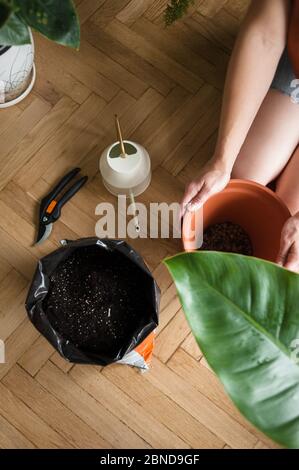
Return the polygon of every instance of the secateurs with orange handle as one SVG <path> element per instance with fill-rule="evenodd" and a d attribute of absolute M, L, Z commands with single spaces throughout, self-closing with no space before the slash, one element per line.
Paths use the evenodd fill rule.
<path fill-rule="evenodd" d="M 57 199 L 60 194 L 80 171 L 80 168 L 75 168 L 65 175 L 48 195 L 43 198 L 40 205 L 38 234 L 37 237 L 36 244 L 40 244 L 48 238 L 52 230 L 53 223 L 58 220 L 61 214 L 61 210 L 65 203 L 71 199 L 87 181 L 89 177 L 84 176 L 79 179 L 63 193 L 59 200 Z"/>

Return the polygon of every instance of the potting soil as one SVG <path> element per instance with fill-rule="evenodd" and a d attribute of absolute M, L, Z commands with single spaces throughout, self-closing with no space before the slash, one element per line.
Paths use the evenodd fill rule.
<path fill-rule="evenodd" d="M 253 252 L 251 241 L 247 233 L 240 225 L 230 222 L 224 222 L 211 225 L 203 232 L 203 243 L 200 249 L 209 251 L 211 250 L 215 251 L 228 252 L 247 255 L 251 256 Z"/>
<path fill-rule="evenodd" d="M 149 278 L 142 272 L 138 266 L 124 255 L 116 251 L 112 252 L 104 250 L 95 244 L 91 246 L 82 247 L 73 252 L 66 260 L 61 263 L 50 277 L 50 287 L 49 292 L 44 302 L 44 308 L 51 324 L 58 333 L 69 340 L 77 347 L 88 352 L 101 354 L 117 352 L 121 344 L 137 330 L 142 317 L 150 313 L 145 310 L 150 308 L 152 302 L 150 298 L 151 287 Z"/>

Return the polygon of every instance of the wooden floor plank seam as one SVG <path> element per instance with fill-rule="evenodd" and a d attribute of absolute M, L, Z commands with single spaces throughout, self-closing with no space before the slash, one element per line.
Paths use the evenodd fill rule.
<path fill-rule="evenodd" d="M 187 411 L 178 403 L 171 397 L 167 397 L 167 400 L 172 404 L 176 406 L 174 407 L 178 407 L 181 411 L 185 413 L 191 417 L 193 416 Z M 126 389 L 127 388 L 121 388 L 119 387 L 121 391 L 122 389 L 124 393 L 126 393 L 129 397 L 131 396 Z M 106 377 L 105 371 L 106 372 L 103 368 L 102 371 Z M 163 419 L 163 417 L 160 417 L 160 419 Z M 169 430 L 171 430 L 171 427 L 169 427 Z M 214 434 L 216 438 L 216 434 L 212 433 L 213 434 Z M 116 386 L 118 386 L 117 383 Z M 209 432 L 211 432 L 210 429 Z M 109 380 L 109 375 L 108 378 Z M 112 383 L 114 383 L 113 381 Z"/>
<path fill-rule="evenodd" d="M 43 392 L 48 397 L 48 403 L 50 399 L 54 403 L 58 402 L 61 404 L 61 408 L 66 408 L 64 405 L 51 394 L 41 385 L 36 383 L 36 380 L 35 383 Z M 28 408 L 35 414 L 37 413 L 32 406 L 28 402 L 28 395 L 23 392 L 23 396 L 18 398 L 24 403 L 24 405 Z M 55 428 L 55 426 L 50 423 L 45 419 L 42 419 L 45 423 L 48 426 L 63 437 L 65 437 L 62 431 Z M 73 446 L 74 442 L 74 438 L 72 434 L 73 427 L 71 428 L 69 434 L 67 438 L 69 444 Z M 10 383 L 7 379 L 8 373 L 5 378 L 1 381 L 5 384 Z M 26 370 L 22 368 L 19 364 L 17 367 L 23 370 L 25 374 L 28 374 Z M 15 388 L 13 385 L 9 388 L 11 392 Z M 82 421 L 79 417 L 77 425 L 80 426 L 80 421 Z M 13 375 L 14 370 L 13 368 L 10 372 L 11 375 Z M 33 405 L 39 401 L 31 399 L 33 400 Z M 96 433 L 94 437 L 100 438 L 100 436 Z M 67 423 L 69 421 L 65 419 L 64 423 Z M 52 417 L 56 420 L 55 416 Z M 20 395 L 22 393 L 17 393 Z M 70 411 L 69 415 L 72 413 Z"/>
<path fill-rule="evenodd" d="M 103 420 L 103 415 L 106 411 L 106 421 L 108 417 L 111 422 L 110 433 L 111 433 L 110 440 L 112 437 L 113 441 L 108 442 L 114 446 L 115 446 L 114 442 L 115 436 L 117 438 L 115 442 L 118 442 L 122 447 L 125 443 L 126 439 L 122 443 L 120 437 L 123 431 L 123 426 L 127 431 L 130 429 L 132 437 L 137 435 L 134 430 L 131 430 L 126 424 L 116 417 L 112 420 L 113 413 L 99 402 L 88 392 L 84 390 L 77 384 L 73 381 L 72 377 L 68 374 L 64 374 L 53 364 L 50 366 L 49 360 L 40 370 L 37 375 L 37 381 L 42 385 L 45 380 L 40 378 L 42 376 L 43 378 L 44 369 L 49 369 L 57 375 L 58 371 L 58 376 L 62 374 L 64 375 L 65 378 L 68 377 L 67 381 L 71 383 L 70 384 L 72 389 L 76 385 L 77 389 L 80 390 L 79 397 L 84 391 L 85 398 L 85 402 L 90 401 L 92 402 L 93 406 L 99 412 L 99 424 L 101 413 Z M 65 397 L 57 396 L 56 391 L 58 391 L 51 386 L 48 392 L 52 394 L 77 416 L 85 421 L 80 414 L 78 414 L 78 410 L 74 410 L 74 406 L 73 408 L 67 400 L 65 403 Z M 140 437 L 136 442 L 140 443 L 145 440 Z M 122 423 L 121 429 L 118 429 L 117 422 Z M 105 433 L 105 429 L 102 429 L 102 432 Z M 107 420 L 106 423 L 107 426 Z"/>

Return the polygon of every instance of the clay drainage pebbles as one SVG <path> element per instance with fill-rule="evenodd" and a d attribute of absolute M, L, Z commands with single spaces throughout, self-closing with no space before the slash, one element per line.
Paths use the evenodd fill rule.
<path fill-rule="evenodd" d="M 66 260 L 59 264 L 55 271 L 50 277 L 50 288 L 43 305 L 49 320 L 55 330 L 63 337 L 85 352 L 112 356 L 117 355 L 121 345 L 129 338 L 133 338 L 134 334 L 140 327 L 145 316 L 150 316 L 152 306 L 151 291 L 151 280 L 137 265 L 120 252 L 105 250 L 96 245 L 77 248 Z"/>

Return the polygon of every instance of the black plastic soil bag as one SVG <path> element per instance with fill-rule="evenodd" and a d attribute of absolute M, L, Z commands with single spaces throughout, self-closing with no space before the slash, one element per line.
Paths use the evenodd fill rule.
<path fill-rule="evenodd" d="M 63 241 L 63 246 L 40 260 L 27 296 L 26 307 L 30 320 L 37 329 L 65 359 L 75 363 L 106 365 L 118 361 L 131 364 L 132 360 L 126 361 L 125 357 L 132 357 L 135 348 L 143 342 L 157 326 L 160 294 L 158 286 L 140 255 L 124 241 L 93 238 L 87 238 L 74 241 Z"/>

